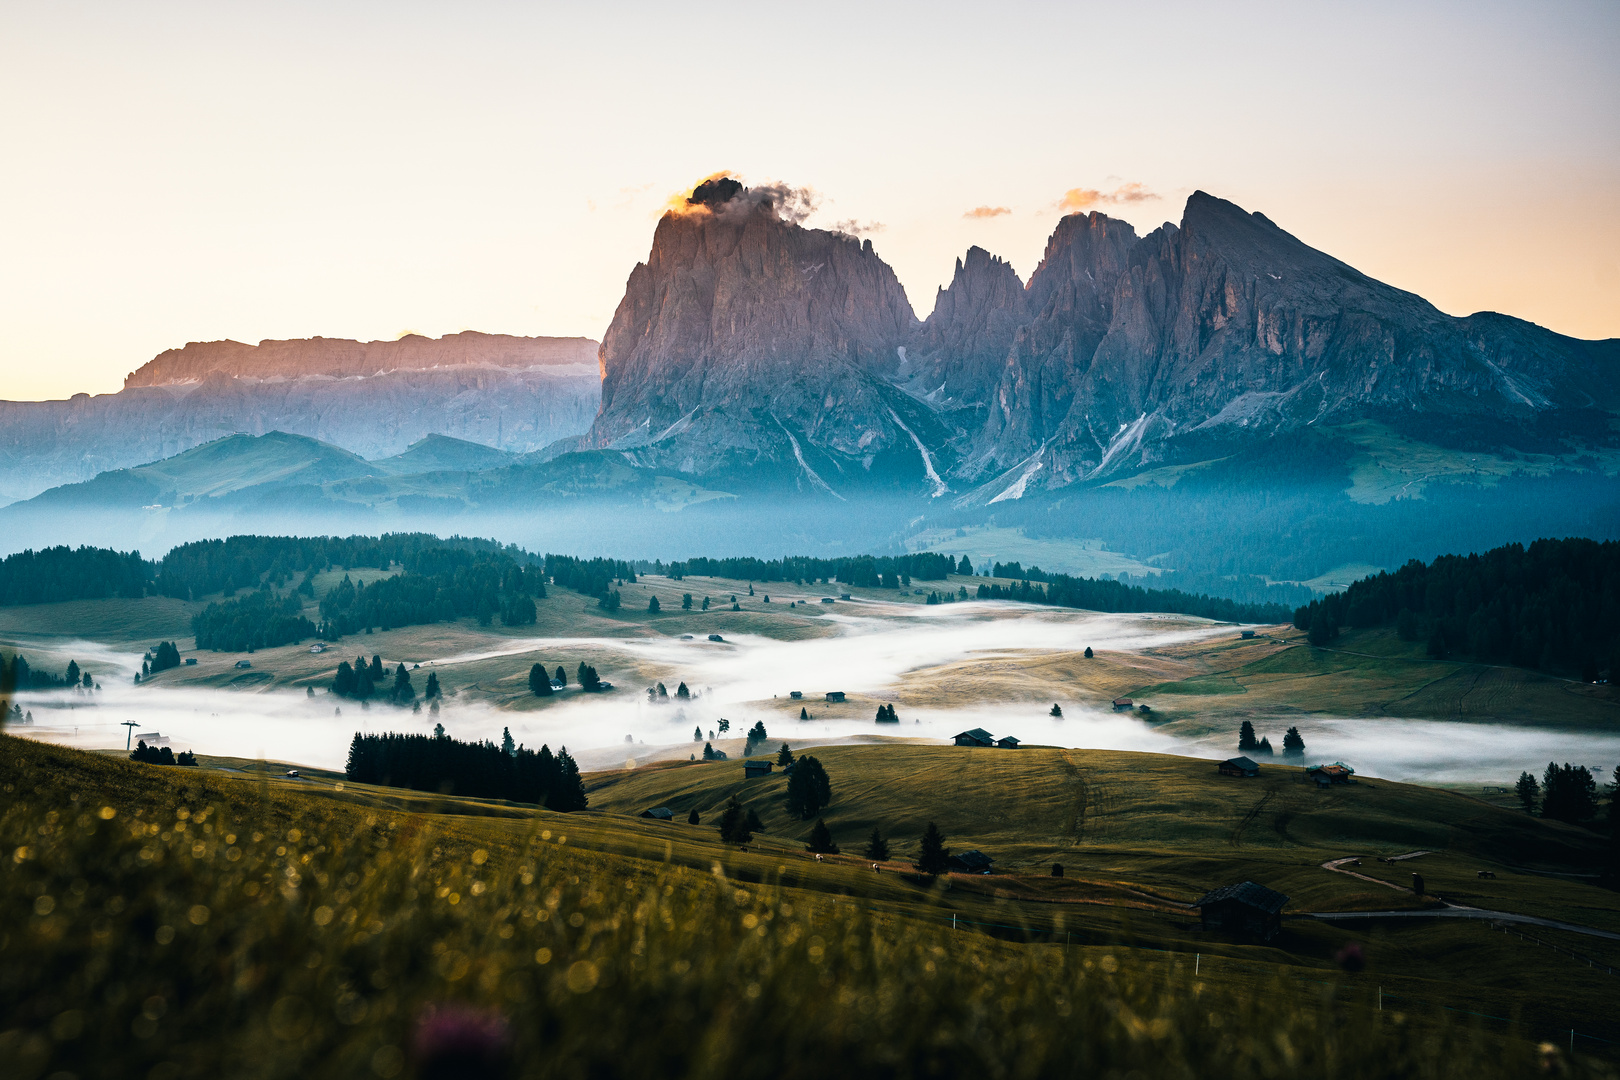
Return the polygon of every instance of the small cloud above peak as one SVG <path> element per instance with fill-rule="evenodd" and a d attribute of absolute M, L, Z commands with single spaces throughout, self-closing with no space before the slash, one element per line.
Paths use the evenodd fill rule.
<path fill-rule="evenodd" d="M 988 219 L 1011 214 L 1011 209 L 1004 206 L 997 206 L 981 205 L 964 213 L 963 217 L 969 219 Z"/>
<path fill-rule="evenodd" d="M 1144 184 L 1135 181 L 1123 183 L 1108 193 L 1098 189 L 1078 188 L 1068 190 L 1057 204 L 1060 211 L 1065 214 L 1082 212 L 1098 205 L 1125 205 L 1160 199 L 1159 195 L 1147 189 Z"/>
<path fill-rule="evenodd" d="M 828 231 L 858 239 L 862 236 L 884 231 L 886 227 L 883 223 L 875 221 L 861 222 L 854 219 L 848 219 L 833 223 L 828 227 Z"/>
<path fill-rule="evenodd" d="M 793 187 L 783 183 L 770 181 L 750 187 L 745 185 L 728 170 L 721 170 L 701 180 L 689 190 L 673 194 L 665 205 L 663 213 L 679 216 L 710 215 L 726 218 L 743 215 L 758 207 L 766 208 L 782 221 L 798 225 L 814 212 L 821 199 L 810 187 Z"/>

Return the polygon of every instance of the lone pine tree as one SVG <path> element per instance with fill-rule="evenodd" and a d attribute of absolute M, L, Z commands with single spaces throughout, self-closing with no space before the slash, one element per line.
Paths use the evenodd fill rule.
<path fill-rule="evenodd" d="M 930 820 L 921 839 L 919 856 L 914 865 L 917 870 L 935 877 L 948 869 L 950 850 L 944 846 L 944 838 L 934 822 Z"/>
<path fill-rule="evenodd" d="M 1527 771 L 1522 771 L 1520 776 L 1515 786 L 1515 792 L 1527 814 L 1533 814 L 1538 806 L 1540 795 L 1540 785 L 1534 776 Z"/>
<path fill-rule="evenodd" d="M 826 854 L 839 854 L 839 847 L 833 842 L 830 832 L 823 819 L 818 817 L 809 837 L 808 850 L 815 853 Z"/>
<path fill-rule="evenodd" d="M 876 862 L 888 861 L 890 855 L 889 845 L 877 826 L 873 826 L 864 853 L 865 857 Z"/>
<path fill-rule="evenodd" d="M 752 833 L 748 826 L 746 814 L 737 799 L 733 795 L 722 814 L 718 826 L 722 841 L 729 844 L 747 844 L 752 838 Z"/>
<path fill-rule="evenodd" d="M 808 819 L 830 804 L 830 780 L 824 768 L 815 757 L 807 755 L 798 759 L 788 780 L 786 796 L 789 813 L 801 819 Z"/>
<path fill-rule="evenodd" d="M 1296 726 L 1290 726 L 1284 736 L 1283 747 L 1285 757 L 1303 757 L 1305 753 L 1305 743 Z"/>

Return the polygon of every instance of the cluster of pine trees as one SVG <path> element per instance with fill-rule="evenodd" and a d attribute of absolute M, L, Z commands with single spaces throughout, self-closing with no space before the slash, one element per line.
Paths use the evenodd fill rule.
<path fill-rule="evenodd" d="M 358 585 L 347 575 L 320 600 L 321 635 L 329 640 L 373 628 L 387 630 L 403 626 L 429 624 L 470 616 L 486 627 L 498 616 L 506 626 L 534 625 L 537 616 L 533 598 L 546 596 L 544 573 L 538 566 L 524 566 L 505 553 L 456 552 L 451 559 L 441 552 L 420 570 L 406 572 Z"/>
<path fill-rule="evenodd" d="M 410 705 L 417 699 L 411 675 L 403 663 L 398 663 L 390 679 L 379 655 L 374 655 L 369 662 L 363 657 L 357 657 L 353 665 L 346 661 L 340 662 L 330 688 L 331 692 L 338 696 L 362 701 L 378 698 L 401 706 Z M 430 672 L 422 696 L 429 701 L 437 700 L 442 693 L 436 673 Z"/>
<path fill-rule="evenodd" d="M 623 561 L 604 558 L 585 559 L 548 553 L 544 559 L 544 571 L 555 584 L 603 601 L 603 606 L 617 611 L 618 605 L 612 598 L 618 595 L 611 588 L 616 583 L 635 583 L 636 575 L 632 565 Z"/>
<path fill-rule="evenodd" d="M 566 668 L 560 665 L 555 670 L 554 676 L 549 674 L 543 665 L 536 663 L 531 666 L 528 677 L 529 690 L 536 696 L 548 697 L 567 687 L 569 678 Z M 581 661 L 576 669 L 575 678 L 581 689 L 586 692 L 597 692 L 611 687 L 602 681 L 595 667 Z"/>
<path fill-rule="evenodd" d="M 1599 809 L 1599 792 L 1593 773 L 1584 766 L 1549 762 L 1540 782 L 1528 771 L 1522 772 L 1514 789 L 1527 813 L 1538 813 L 1544 817 L 1573 824 L 1582 824 L 1597 818 Z M 1608 788 L 1611 824 L 1620 834 L 1620 766 L 1617 766 Z"/>
<path fill-rule="evenodd" d="M 1149 589 L 1108 579 L 1076 578 L 1063 574 L 1052 574 L 1044 584 L 1029 578 L 1007 586 L 992 582 L 979 584 L 976 595 L 980 599 L 1002 599 L 1108 612 L 1173 612 L 1221 621 L 1262 623 L 1285 621 L 1288 609 L 1276 604 L 1248 604 L 1201 594 L 1190 594 L 1174 589 Z"/>
<path fill-rule="evenodd" d="M 459 795 L 540 804 L 554 811 L 584 810 L 588 803 L 577 764 L 564 747 L 554 756 L 544 744 L 538 752 L 511 745 L 509 733 L 502 746 L 490 741 L 462 742 L 441 733 L 433 734 L 354 734 L 345 771 L 350 781 Z"/>
<path fill-rule="evenodd" d="M 175 643 L 171 641 L 162 641 L 143 658 L 143 675 L 152 675 L 181 666 L 181 656 Z"/>
<path fill-rule="evenodd" d="M 0 654 L 0 696 L 18 691 L 38 691 L 71 689 L 76 687 L 89 688 L 94 686 L 93 677 L 87 672 L 82 671 L 75 660 L 70 660 L 63 674 L 59 675 L 42 669 L 32 668 L 20 653 L 14 655 L 9 662 Z"/>
<path fill-rule="evenodd" d="M 1393 573 L 1381 573 L 1356 582 L 1343 592 L 1314 601 L 1294 612 L 1294 626 L 1307 632 L 1312 643 L 1323 646 L 1336 638 L 1342 627 L 1394 626 L 1404 640 L 1425 642 L 1434 657 L 1463 656 L 1474 660 L 1576 674 L 1595 682 L 1604 670 L 1620 674 L 1620 542 L 1579 539 L 1542 539 L 1527 546 L 1512 543 L 1481 554 L 1439 557 L 1427 564 L 1414 559 Z"/>
<path fill-rule="evenodd" d="M 26 550 L 0 560 L 0 607 L 71 600 L 116 597 L 140 598 L 148 591 L 155 573 L 154 564 L 142 558 L 139 552 L 121 553 L 101 548 L 56 546 L 38 551 Z"/>
<path fill-rule="evenodd" d="M 1026 571 L 1018 560 L 1006 563 L 994 562 L 991 576 L 995 578 L 1004 578 L 1042 582 L 1049 581 L 1049 575 L 1037 566 L 1032 566 Z"/>
<path fill-rule="evenodd" d="M 245 596 L 223 602 L 212 602 L 191 620 L 197 648 L 219 651 L 246 652 L 299 642 L 316 635 L 317 627 L 302 614 L 302 604 L 296 594 L 279 596 L 266 583 Z"/>
<path fill-rule="evenodd" d="M 442 572 L 446 559 L 453 563 L 471 556 L 502 557 L 529 564 L 535 560 L 520 548 L 490 540 L 460 537 L 445 539 L 425 533 L 399 533 L 373 537 L 281 537 L 242 535 L 179 545 L 164 557 L 155 582 L 160 595 L 194 600 L 219 591 L 229 595 L 240 589 L 257 588 L 264 580 L 279 589 L 297 572 L 309 576 L 331 567 L 389 569 L 397 564 L 407 572 L 434 574 Z"/>
<path fill-rule="evenodd" d="M 143 740 L 137 742 L 137 747 L 130 753 L 130 759 L 138 762 L 171 766 L 194 767 L 198 764 L 192 751 L 183 751 L 176 756 L 168 746 L 148 746 Z"/>
<path fill-rule="evenodd" d="M 894 704 L 883 704 L 878 707 L 875 722 L 880 723 L 898 723 L 899 719 Z"/>
<path fill-rule="evenodd" d="M 643 573 L 663 574 L 677 580 L 687 576 L 719 577 L 756 582 L 838 582 L 861 588 L 899 587 L 913 579 L 938 581 L 957 571 L 957 563 L 951 556 L 934 553 L 916 553 L 896 556 L 855 556 L 826 559 L 801 556 L 769 560 L 746 557 L 713 558 L 701 557 L 665 564 L 661 560 L 636 564 Z"/>
<path fill-rule="evenodd" d="M 1275 753 L 1268 736 L 1256 740 L 1256 733 L 1251 722 L 1245 719 L 1240 726 L 1238 748 L 1241 753 L 1270 757 Z M 1303 758 L 1305 754 L 1305 744 L 1302 736 L 1296 726 L 1290 726 L 1286 731 L 1283 742 L 1284 757 Z"/>

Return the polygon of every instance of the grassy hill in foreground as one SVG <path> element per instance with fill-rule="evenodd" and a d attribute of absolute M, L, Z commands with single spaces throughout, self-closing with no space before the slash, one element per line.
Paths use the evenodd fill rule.
<path fill-rule="evenodd" d="M 1620 932 L 1620 903 L 1615 894 L 1586 882 L 1546 877 L 1546 873 L 1587 871 L 1600 859 L 1601 839 L 1592 831 L 1503 809 L 1457 793 L 1378 779 L 1319 791 L 1299 767 L 1267 764 L 1257 779 L 1219 777 L 1211 761 L 1156 754 L 1029 748 L 1013 751 L 885 743 L 811 748 L 832 779 L 833 802 L 822 815 L 842 849 L 857 857 L 874 825 L 890 838 L 898 867 L 913 857 L 927 821 L 936 822 L 954 849 L 978 848 L 995 859 L 998 870 L 1040 879 L 1027 887 L 1061 891 L 1080 878 L 1105 889 L 1123 886 L 1183 904 L 1220 885 L 1250 877 L 1293 897 L 1292 910 L 1371 910 L 1423 906 L 1415 896 L 1320 868 L 1321 862 L 1353 855 L 1374 859 L 1426 849 L 1456 859 L 1470 877 L 1444 895 L 1469 905 L 1554 917 Z M 760 815 L 770 837 L 802 845 L 812 824 L 788 816 L 783 774 L 745 780 L 742 761 L 679 763 L 587 775 L 592 808 L 629 815 L 667 804 L 682 824 L 693 808 L 710 822 L 733 796 Z M 1418 859 L 1401 867 L 1400 884 L 1427 867 Z M 1065 866 L 1063 885 L 1049 880 L 1053 862 Z M 1482 868 L 1496 872 L 1495 880 L 1474 876 Z"/>
<path fill-rule="evenodd" d="M 435 1034 L 456 1023 L 525 1076 L 1059 1075 L 1500 1077 L 1534 1070 L 1534 1040 L 1570 1025 L 1601 1034 L 1613 985 L 1548 950 L 1475 927 L 1373 929 L 1363 936 L 1371 966 L 1358 976 L 1332 963 L 1345 933 L 1320 923 L 1293 924 L 1268 948 L 1200 936 L 1195 922 L 1147 896 L 1136 908 L 1095 893 L 1089 900 L 1010 895 L 1040 879 L 1013 875 L 933 882 L 898 873 L 875 875 L 846 860 L 813 863 L 796 844 L 768 839 L 743 852 L 723 848 L 708 827 L 673 826 L 596 811 L 572 815 L 319 781 L 301 784 L 147 766 L 0 738 L 0 841 L 12 862 L 1 882 L 0 1046 L 16 1075 L 424 1076 Z M 1602 1065 L 1577 1054 L 1576 1073 L 1602 1075 Z M 1032 915 L 1048 928 L 1017 930 Z"/>

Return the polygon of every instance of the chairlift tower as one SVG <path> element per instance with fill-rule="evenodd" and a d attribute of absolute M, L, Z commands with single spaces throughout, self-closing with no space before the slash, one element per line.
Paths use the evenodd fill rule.
<path fill-rule="evenodd" d="M 126 750 L 130 750 L 130 743 L 132 739 L 133 732 L 133 728 L 139 725 L 133 720 L 122 722 L 121 726 L 126 726 L 129 730 L 126 734 Z"/>

